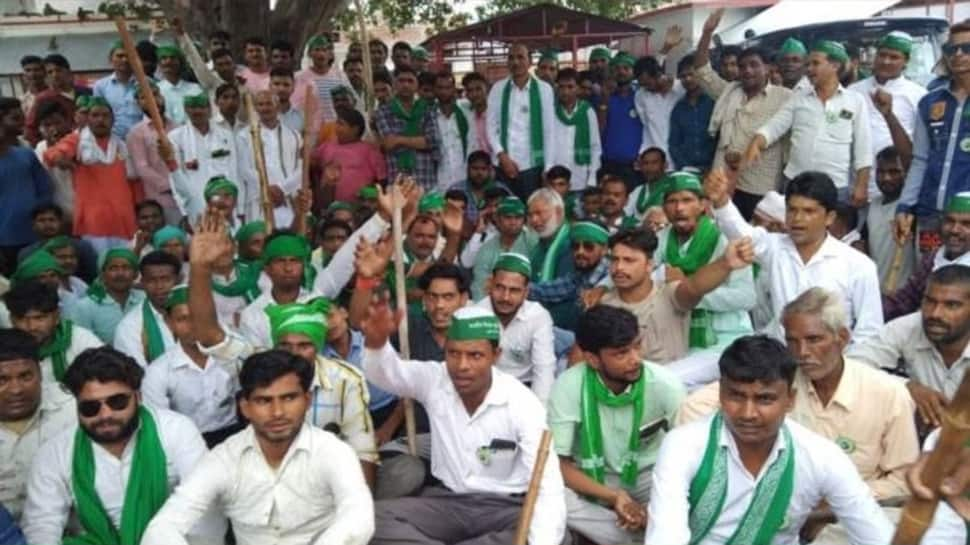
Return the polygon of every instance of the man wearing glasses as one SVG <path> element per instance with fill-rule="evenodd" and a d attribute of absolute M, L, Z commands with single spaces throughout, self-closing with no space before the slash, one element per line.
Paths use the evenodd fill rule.
<path fill-rule="evenodd" d="M 76 399 L 78 423 L 52 438 L 39 449 L 27 481 L 27 497 L 22 524 L 28 543 L 61 543 L 72 511 L 79 522 L 78 543 L 139 543 L 149 521 L 164 503 L 170 492 L 197 464 L 206 451 L 205 443 L 195 426 L 187 417 L 165 410 L 148 408 L 141 403 L 140 387 L 144 372 L 134 359 L 108 347 L 85 350 L 65 372 L 63 383 Z M 193 529 L 201 540 L 216 542 L 227 530 L 224 521 L 208 518 Z"/>

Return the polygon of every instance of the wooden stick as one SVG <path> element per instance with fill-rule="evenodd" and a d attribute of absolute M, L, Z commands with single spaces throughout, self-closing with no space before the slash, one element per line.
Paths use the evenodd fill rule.
<path fill-rule="evenodd" d="M 174 170 L 174 150 L 168 138 L 165 124 L 145 71 L 124 17 L 120 15 L 113 18 L 121 39 L 123 47 L 140 89 L 149 91 L 144 95 L 148 108 L 148 113 L 153 127 L 159 139 L 159 151 L 162 158 L 167 164 L 171 170 Z"/>
<path fill-rule="evenodd" d="M 358 24 L 360 35 L 365 87 L 366 96 L 364 98 L 367 115 L 368 119 L 373 112 L 374 104 L 373 66 L 372 66 L 369 52 L 370 48 L 364 12 L 361 0 L 355 0 L 355 6 L 357 13 Z"/>
<path fill-rule="evenodd" d="M 527 540 L 532 518 L 540 487 L 552 440 L 551 432 L 546 428 L 542 434 L 528 489 L 518 523 L 515 536 L 514 545 L 527 545 Z"/>
<path fill-rule="evenodd" d="M 315 115 L 315 98 L 313 86 L 309 84 L 305 87 L 303 135 L 302 172 L 301 187 L 304 192 L 309 191 L 311 186 L 310 179 L 310 164 L 314 145 L 315 137 L 310 128 L 312 116 Z"/>
<path fill-rule="evenodd" d="M 944 411 L 939 442 L 929 455 L 919 479 L 931 490 L 938 491 L 943 478 L 951 473 L 960 459 L 959 455 L 964 446 L 970 438 L 970 372 L 964 374 L 962 381 L 957 391 Z M 906 503 L 891 544 L 896 545 L 918 545 L 932 521 L 940 499 L 926 500 L 912 496 Z"/>
<path fill-rule="evenodd" d="M 257 173 L 260 189 L 261 204 L 268 233 L 273 231 L 275 221 L 274 210 L 269 193 L 269 181 L 267 172 L 261 135 L 261 123 L 253 104 L 252 95 L 247 93 L 245 97 L 245 107 L 249 116 L 252 151 Z"/>
<path fill-rule="evenodd" d="M 403 234 L 403 204 L 401 200 L 401 192 L 396 182 L 387 188 L 391 191 L 393 207 L 392 225 L 395 248 L 394 257 L 395 284 L 397 308 L 404 310 L 403 315 L 398 327 L 398 335 L 401 357 L 406 360 L 410 358 L 409 327 L 408 323 L 407 300 L 405 285 Z M 413 456 L 417 456 L 416 431 L 413 400 L 404 398 L 405 426 L 409 453 Z"/>
<path fill-rule="evenodd" d="M 898 242 L 896 242 L 895 250 L 889 273 L 883 286 L 883 292 L 888 294 L 895 291 L 899 273 L 902 267 L 905 250 L 904 245 Z"/>

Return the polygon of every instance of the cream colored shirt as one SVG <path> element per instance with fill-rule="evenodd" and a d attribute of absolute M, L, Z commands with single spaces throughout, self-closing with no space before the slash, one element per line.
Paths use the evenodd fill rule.
<path fill-rule="evenodd" d="M 641 357 L 649 361 L 665 364 L 684 357 L 687 353 L 690 309 L 681 309 L 677 303 L 675 294 L 679 281 L 661 284 L 655 282 L 653 289 L 645 300 L 635 303 L 624 302 L 615 290 L 609 292 L 601 299 L 603 304 L 628 310 L 636 316 L 641 336 Z"/>
<path fill-rule="evenodd" d="M 919 445 L 913 418 L 915 407 L 902 381 L 856 360 L 846 358 L 843 374 L 835 393 L 827 406 L 823 406 L 807 376 L 798 371 L 795 380 L 795 403 L 790 415 L 793 420 L 838 444 L 851 460 L 878 500 L 909 495 L 905 480 L 905 469 L 918 458 Z M 719 384 L 715 382 L 690 394 L 681 405 L 677 420 L 677 426 L 708 416 L 719 408 Z"/>

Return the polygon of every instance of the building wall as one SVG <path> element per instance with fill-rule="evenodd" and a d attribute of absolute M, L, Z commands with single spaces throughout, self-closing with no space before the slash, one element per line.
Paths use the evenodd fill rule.
<path fill-rule="evenodd" d="M 946 7 L 943 3 L 929 6 L 916 6 L 896 8 L 891 8 L 885 11 L 880 15 L 891 17 L 933 17 L 946 19 Z M 958 1 L 954 3 L 954 16 L 953 21 L 955 22 L 970 18 L 970 1 Z"/>

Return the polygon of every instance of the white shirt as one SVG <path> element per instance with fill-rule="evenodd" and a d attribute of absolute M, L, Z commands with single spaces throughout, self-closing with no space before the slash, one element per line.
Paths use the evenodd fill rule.
<path fill-rule="evenodd" d="M 76 421 L 76 410 L 72 398 L 53 400 L 46 390 L 42 393 L 40 405 L 22 434 L 18 434 L 0 424 L 0 503 L 9 510 L 15 521 L 20 519 L 26 497 L 26 487 L 28 474 L 39 448 L 45 443 Z"/>
<path fill-rule="evenodd" d="M 460 130 L 455 112 L 446 117 L 439 107 L 435 107 L 435 118 L 440 138 L 438 150 L 439 158 L 437 169 L 437 186 L 440 191 L 446 191 L 453 185 L 467 179 L 467 157 L 473 152 L 478 150 L 478 146 L 474 131 L 473 119 L 474 115 L 457 103 L 452 106 L 455 109 L 462 108 L 462 112 L 468 122 L 468 130 L 466 135 L 467 149 L 463 146 Z"/>
<path fill-rule="evenodd" d="M 105 344 L 92 332 L 81 326 L 73 324 L 70 344 L 65 352 L 66 363 L 68 367 L 79 354 L 88 349 L 100 347 Z M 60 387 L 54 373 L 52 357 L 48 356 L 40 361 L 40 365 L 44 395 L 52 402 L 59 404 L 65 401 L 73 401 L 73 397 Z"/>
<path fill-rule="evenodd" d="M 302 177 L 302 156 L 301 152 L 302 140 L 298 132 L 277 121 L 277 126 L 272 129 L 261 123 L 260 132 L 267 176 L 269 185 L 280 187 L 286 197 L 283 204 L 274 209 L 274 219 L 276 227 L 287 227 L 292 223 L 294 215 L 289 201 L 301 187 Z M 253 151 L 251 131 L 240 131 L 237 136 L 239 181 L 246 189 L 240 193 L 240 199 L 245 193 L 244 206 L 247 221 L 264 219 L 259 181 Z"/>
<path fill-rule="evenodd" d="M 239 388 L 236 376 L 228 370 L 232 368 L 208 355 L 204 368 L 198 366 L 185 352 L 180 343 L 176 343 L 147 368 L 141 389 L 145 403 L 153 407 L 172 410 L 189 417 L 202 432 L 210 432 L 222 429 L 236 422 L 236 412 L 235 395 Z"/>
<path fill-rule="evenodd" d="M 502 97 L 506 85 L 510 80 L 509 76 L 500 80 L 492 86 L 487 99 L 487 130 L 495 164 L 498 164 L 498 155 L 503 152 L 507 153 L 513 162 L 517 164 L 520 171 L 541 166 L 543 173 L 553 165 L 551 156 L 555 145 L 554 128 L 554 92 L 549 84 L 531 75 L 525 86 L 521 89 L 512 82 L 509 103 L 507 150 L 502 144 L 501 131 Z M 539 85 L 539 90 L 542 113 L 543 155 L 543 164 L 534 164 L 531 155 L 531 116 L 529 110 L 529 91 L 532 85 Z"/>
<path fill-rule="evenodd" d="M 848 533 L 851 543 L 858 545 L 889 543 L 894 530 L 850 460 L 833 441 L 813 433 L 790 419 L 786 419 L 794 447 L 794 488 L 783 526 L 772 541 L 773 545 L 798 545 L 799 531 L 815 506 L 825 500 Z M 654 468 L 645 545 L 687 545 L 691 539 L 689 524 L 689 491 L 691 483 L 700 466 L 707 445 L 712 416 L 674 429 L 664 438 Z M 708 534 L 698 545 L 713 545 L 726 542 L 736 530 L 754 497 L 755 488 L 786 445 L 781 431 L 771 453 L 757 476 L 751 475 L 742 463 L 734 438 L 725 423 L 720 434 L 720 446 L 727 449 L 728 485 L 723 509 Z"/>
<path fill-rule="evenodd" d="M 169 132 L 168 136 L 174 148 L 178 168 L 170 174 L 170 183 L 174 199 L 181 213 L 189 218 L 190 223 L 195 224 L 206 208 L 204 193 L 205 186 L 212 177 L 223 176 L 238 183 L 237 154 L 236 139 L 232 132 L 220 127 L 214 123 L 210 123 L 209 130 L 204 136 L 190 122 Z M 245 188 L 240 185 L 237 201 L 237 214 L 242 215 L 243 211 L 241 203 L 245 202 Z"/>
<path fill-rule="evenodd" d="M 865 98 L 857 92 L 845 89 L 840 85 L 835 94 L 823 104 L 813 87 L 812 91 L 794 93 L 789 100 L 757 133 L 765 138 L 769 147 L 789 132 L 791 145 L 789 160 L 783 174 L 790 179 L 805 171 L 820 171 L 830 176 L 837 188 L 849 187 L 849 174 L 872 166 L 874 157 L 871 152 L 870 121 Z"/>
<path fill-rule="evenodd" d="M 449 489 L 459 494 L 467 493 L 521 494 L 528 488 L 542 432 L 547 427 L 544 407 L 527 388 L 511 376 L 497 369 L 492 369 L 492 384 L 482 404 L 472 416 L 468 414 L 442 362 L 402 361 L 387 343 L 381 350 L 364 349 L 363 366 L 367 379 L 380 388 L 392 393 L 419 401 L 427 410 L 432 435 L 431 454 L 431 472 Z M 533 544 L 556 544 L 561 542 L 565 532 L 566 510 L 562 477 L 556 459 L 551 456 L 545 467 L 527 541 Z M 516 450 L 490 450 L 485 464 L 479 454 L 481 447 L 488 447 L 495 438 L 517 443 Z"/>
<path fill-rule="evenodd" d="M 660 148 L 667 155 L 671 113 L 677 102 L 685 96 L 686 92 L 679 80 L 674 82 L 672 89 L 665 94 L 650 92 L 642 88 L 638 89 L 635 94 L 635 107 L 643 126 L 643 137 L 640 152 L 652 147 Z"/>
<path fill-rule="evenodd" d="M 590 106 L 586 113 L 590 130 L 590 162 L 586 165 L 580 165 L 575 162 L 575 149 L 574 145 L 576 132 L 575 126 L 567 125 L 560 121 L 558 115 L 554 115 L 555 141 L 552 164 L 564 166 L 571 171 L 570 186 L 571 191 L 581 191 L 597 185 L 596 173 L 600 169 L 602 149 L 596 112 L 594 107 Z M 575 114 L 576 108 L 574 104 L 573 112 L 566 112 L 570 118 Z"/>
<path fill-rule="evenodd" d="M 278 468 L 272 468 L 267 464 L 251 427 L 231 437 L 202 457 L 197 470 L 190 475 L 168 500 L 149 525 L 142 539 L 142 545 L 179 545 L 187 543 L 184 536 L 209 507 L 218 507 L 231 521 L 238 545 L 366 545 L 374 532 L 374 510 L 370 492 L 364 480 L 361 468 L 352 449 L 328 432 L 304 424 Z"/>
<path fill-rule="evenodd" d="M 966 522 L 960 515 L 955 512 L 947 501 L 940 501 L 935 512 L 930 525 L 919 545 L 952 545 L 966 543 L 968 527 Z M 939 441 L 940 429 L 936 429 L 926 438 L 923 449 L 924 452 L 930 452 Z"/>
<path fill-rule="evenodd" d="M 134 358 L 142 368 L 147 368 L 148 364 L 145 353 L 145 347 L 143 339 L 143 319 L 142 315 L 143 309 L 142 305 L 138 305 L 124 316 L 117 326 L 113 344 L 114 348 Z M 163 315 L 157 311 L 152 304 L 146 301 L 158 325 L 166 351 L 174 346 L 176 342 L 166 323 Z"/>
<path fill-rule="evenodd" d="M 509 323 L 501 326 L 500 348 L 501 354 L 495 367 L 523 382 L 530 382 L 532 390 L 543 404 L 548 400 L 555 380 L 556 360 L 554 348 L 553 325 L 551 315 L 540 303 L 525 300 Z M 475 304 L 494 313 L 491 299 L 487 297 Z"/>
<path fill-rule="evenodd" d="M 73 444 L 78 426 L 76 422 L 40 447 L 31 470 L 27 485 L 27 499 L 21 526 L 29 543 L 44 544 L 60 543 L 74 505 L 72 480 Z M 149 408 L 155 421 L 160 442 L 165 453 L 169 488 L 173 489 L 193 471 L 207 449 L 199 432 L 188 418 L 170 411 Z M 115 527 L 119 527 L 127 484 L 132 466 L 136 436 L 132 436 L 119 460 L 95 442 L 92 442 L 95 468 L 95 489 L 108 515 Z M 197 534 L 209 536 L 213 543 L 225 533 L 225 523 L 210 515 L 204 522 L 195 528 Z"/>
<path fill-rule="evenodd" d="M 273 297 L 271 290 L 266 290 L 243 310 L 240 319 L 240 332 L 256 350 L 265 350 L 273 347 L 269 317 L 264 310 L 271 305 L 279 304 Z M 304 303 L 318 296 L 317 292 L 308 291 L 301 287 L 295 302 Z"/>
<path fill-rule="evenodd" d="M 187 96 L 194 96 L 204 93 L 203 89 L 199 84 L 180 79 L 175 85 L 163 77 L 158 83 L 159 91 L 164 99 L 165 111 L 165 115 L 177 125 L 182 125 L 187 122 L 187 118 L 184 108 L 183 100 Z"/>
<path fill-rule="evenodd" d="M 729 202 L 723 207 L 715 209 L 714 216 L 720 229 L 729 240 L 750 236 L 754 245 L 756 261 L 763 267 L 761 274 L 768 274 L 773 318 L 764 332 L 783 341 L 784 335 L 779 321 L 784 306 L 811 287 L 821 287 L 840 295 L 850 320 L 853 348 L 867 338 L 876 336 L 883 323 L 882 306 L 878 276 L 875 265 L 867 256 L 828 235 L 822 245 L 807 263 L 803 261 L 790 237 L 786 234 L 770 233 L 760 227 L 753 227 L 744 220 L 733 203 Z"/>

